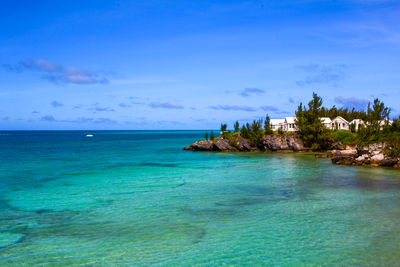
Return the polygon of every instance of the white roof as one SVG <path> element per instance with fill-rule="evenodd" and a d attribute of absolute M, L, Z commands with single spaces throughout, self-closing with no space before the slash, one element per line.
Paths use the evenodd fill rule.
<path fill-rule="evenodd" d="M 286 121 L 283 119 L 271 119 L 270 122 L 270 124 L 274 125 L 281 124 L 282 124 Z"/>
<path fill-rule="evenodd" d="M 348 123 L 348 121 L 343 118 L 344 117 L 339 116 L 337 117 L 332 121 L 335 121 L 340 120 L 345 122 Z"/>
<path fill-rule="evenodd" d="M 349 123 L 351 124 L 356 123 L 361 124 L 359 123 L 363 123 L 365 122 L 361 119 L 354 119 Z"/>
<path fill-rule="evenodd" d="M 295 123 L 296 117 L 286 117 L 285 119 L 286 123 Z"/>
<path fill-rule="evenodd" d="M 388 123 L 390 125 L 394 124 L 393 123 L 393 121 L 391 120 L 381 120 L 380 123 L 381 126 L 386 125 Z"/>
<path fill-rule="evenodd" d="M 322 123 L 326 124 L 331 123 L 331 119 L 328 117 L 322 117 L 319 119 L 323 122 Z"/>

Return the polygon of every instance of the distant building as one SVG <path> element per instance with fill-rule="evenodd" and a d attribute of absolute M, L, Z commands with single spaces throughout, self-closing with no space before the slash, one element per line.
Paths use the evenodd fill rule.
<path fill-rule="evenodd" d="M 364 126 L 366 125 L 363 120 L 359 119 L 354 119 L 349 123 L 347 120 L 340 116 L 339 116 L 332 120 L 328 117 L 321 117 L 320 119 L 322 123 L 327 129 L 332 130 L 345 130 L 350 131 L 350 125 L 353 124 L 355 125 L 355 130 L 358 130 L 362 125 Z M 270 126 L 273 131 L 280 129 L 285 132 L 293 132 L 300 131 L 296 125 L 296 117 L 287 117 L 284 119 L 270 119 Z M 380 121 L 381 129 L 387 124 L 392 124 L 394 121 L 385 120 Z"/>
<path fill-rule="evenodd" d="M 333 128 L 331 119 L 328 117 L 321 117 L 320 119 L 323 125 L 327 128 L 332 130 Z"/>
<path fill-rule="evenodd" d="M 270 126 L 273 131 L 277 131 L 280 127 L 281 130 L 283 130 L 285 121 L 285 119 L 271 119 L 270 122 Z"/>
<path fill-rule="evenodd" d="M 388 125 L 392 125 L 393 123 L 393 121 L 391 120 L 385 119 L 387 120 L 382 120 L 378 123 L 380 123 L 380 128 L 383 129 L 384 127 L 384 126 Z"/>
<path fill-rule="evenodd" d="M 342 117 L 340 116 L 339 116 L 332 120 L 332 130 L 349 130 L 350 128 L 350 123 Z"/>
<path fill-rule="evenodd" d="M 361 127 L 365 127 L 365 124 L 363 120 L 359 119 L 353 119 L 350 123 L 350 125 L 355 125 L 355 129 L 357 132 L 360 128 Z"/>
<path fill-rule="evenodd" d="M 286 117 L 284 120 L 283 131 L 288 132 L 293 132 L 298 131 L 298 129 L 295 123 L 296 119 L 296 117 Z"/>

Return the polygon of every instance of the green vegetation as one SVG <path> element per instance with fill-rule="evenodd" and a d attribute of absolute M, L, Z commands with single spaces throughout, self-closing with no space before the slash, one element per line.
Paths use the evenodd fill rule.
<path fill-rule="evenodd" d="M 270 122 L 270 118 L 268 114 L 267 113 L 266 118 L 264 122 L 264 130 L 266 135 L 273 134 L 273 130 L 271 128 Z"/>
<path fill-rule="evenodd" d="M 240 126 L 239 127 L 239 123 L 237 120 L 234 125 L 234 130 L 235 132 L 239 132 Z"/>
<path fill-rule="evenodd" d="M 375 98 L 373 104 L 369 103 L 367 111 L 359 111 L 354 108 L 350 110 L 346 108 L 337 109 L 335 105 L 331 108 L 326 108 L 322 106 L 323 102 L 321 97 L 314 93 L 312 99 L 307 105 L 300 104 L 297 109 L 296 114 L 296 120 L 297 132 L 285 133 L 295 135 L 299 137 L 304 141 L 305 145 L 315 150 L 323 150 L 330 149 L 333 142 L 339 142 L 345 145 L 364 145 L 377 142 L 387 141 L 391 147 L 390 151 L 391 155 L 400 155 L 400 118 L 396 120 L 391 124 L 389 122 L 390 109 L 384 105 L 384 103 Z M 240 126 L 237 120 L 233 126 L 234 132 L 227 131 L 227 124 L 221 124 L 221 137 L 228 139 L 231 146 L 236 146 L 242 138 L 247 139 L 256 145 L 261 146 L 265 135 L 276 134 L 285 134 L 280 128 L 275 132 L 271 129 L 270 118 L 268 113 L 264 119 L 254 120 L 251 124 L 247 123 Z M 321 120 L 322 117 L 336 118 L 338 115 L 350 122 L 354 119 L 361 119 L 362 121 L 357 128 L 355 124 L 350 124 L 350 131 L 345 130 L 329 129 L 325 126 Z M 214 133 L 210 132 L 210 140 L 214 140 Z M 204 137 L 208 140 L 208 132 Z"/>
<path fill-rule="evenodd" d="M 356 144 L 357 140 L 357 134 L 350 131 L 342 130 L 338 130 L 334 131 L 331 131 L 331 133 L 329 136 L 330 138 L 334 140 L 342 143 L 345 145 L 352 145 Z"/>
<path fill-rule="evenodd" d="M 221 125 L 220 129 L 222 133 L 226 131 L 227 131 L 227 124 L 221 124 Z"/>
<path fill-rule="evenodd" d="M 383 141 L 387 141 L 393 148 L 391 153 L 397 153 L 396 147 L 400 147 L 400 119 L 395 120 L 392 125 L 389 122 L 390 109 L 383 104 L 379 99 L 375 99 L 372 105 L 369 102 L 367 111 L 357 111 L 353 108 L 350 112 L 348 109 L 338 109 L 334 106 L 330 109 L 322 107 L 322 100 L 317 94 L 313 93 L 313 98 L 308 104 L 308 108 L 304 107 L 300 104 L 296 113 L 296 124 L 299 129 L 299 134 L 305 143 L 315 150 L 328 149 L 332 141 L 337 141 L 346 145 L 355 144 L 364 145 Z M 356 125 L 350 125 L 350 131 L 342 130 L 328 130 L 322 123 L 320 118 L 325 116 L 332 118 L 337 116 L 341 116 L 349 121 L 356 119 L 362 119 L 364 123 L 359 128 L 356 132 Z"/>
<path fill-rule="evenodd" d="M 391 157 L 400 157 L 400 140 L 397 136 L 397 139 L 391 141 L 390 145 L 391 147 L 385 151 L 385 154 Z"/>
<path fill-rule="evenodd" d="M 350 111 L 348 108 L 342 108 L 338 109 L 335 105 L 333 107 L 329 109 L 324 107 L 321 107 L 320 112 L 320 116 L 323 117 L 328 117 L 332 119 L 333 119 L 339 116 L 343 117 L 345 119 L 350 122 L 355 119 L 361 119 L 365 121 L 367 117 L 367 115 L 365 111 L 358 111 L 354 108 L 353 107 Z"/>
<path fill-rule="evenodd" d="M 254 120 L 251 126 L 249 134 L 249 140 L 254 143 L 258 146 L 262 144 L 263 139 L 264 135 L 264 131 L 262 129 L 262 120 Z"/>
<path fill-rule="evenodd" d="M 296 117 L 297 119 L 296 124 L 299 130 L 299 133 L 304 142 L 306 146 L 310 147 L 314 150 L 320 150 L 327 149 L 328 139 L 329 135 L 329 131 L 323 124 L 321 120 L 322 108 L 321 110 L 322 102 L 322 98 L 315 93 L 313 93 L 313 98 L 308 104 L 308 108 L 300 104 L 296 112 Z"/>
<path fill-rule="evenodd" d="M 209 136 L 207 132 L 205 134 L 205 140 L 208 140 Z"/>

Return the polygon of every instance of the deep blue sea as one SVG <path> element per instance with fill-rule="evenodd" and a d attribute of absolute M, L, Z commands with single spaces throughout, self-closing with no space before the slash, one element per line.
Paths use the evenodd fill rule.
<path fill-rule="evenodd" d="M 183 151 L 182 148 L 203 137 L 205 131 L 0 131 L 0 266 L 69 266 L 74 265 L 97 266 L 146 266 L 150 265 L 173 266 L 245 265 L 302 266 L 340 265 L 345 266 L 400 266 L 400 170 L 332 165 L 329 159 L 315 159 L 314 154 L 296 153 L 214 153 Z"/>

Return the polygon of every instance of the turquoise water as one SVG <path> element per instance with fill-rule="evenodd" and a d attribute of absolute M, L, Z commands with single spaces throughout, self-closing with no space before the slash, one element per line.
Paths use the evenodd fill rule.
<path fill-rule="evenodd" d="M 312 154 L 278 153 L 209 153 L 182 151 L 183 147 L 202 137 L 203 131 L 82 131 L 56 132 L 0 132 L 0 266 L 39 265 L 129 265 L 168 265 L 172 266 L 207 265 L 361 265 L 400 265 L 400 171 L 390 169 L 349 167 L 332 165 L 328 159 L 315 159 Z M 84 136 L 88 133 L 95 134 L 91 139 Z"/>

